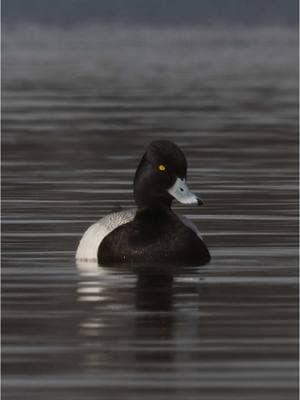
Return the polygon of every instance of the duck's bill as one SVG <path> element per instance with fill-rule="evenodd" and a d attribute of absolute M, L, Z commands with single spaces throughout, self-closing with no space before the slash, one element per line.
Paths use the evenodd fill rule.
<path fill-rule="evenodd" d="M 177 178 L 174 184 L 171 188 L 168 189 L 169 194 L 172 196 L 181 203 L 186 204 L 192 204 L 199 205 L 199 206 L 203 204 L 203 202 L 200 198 L 190 191 L 186 183 L 185 179 Z"/>

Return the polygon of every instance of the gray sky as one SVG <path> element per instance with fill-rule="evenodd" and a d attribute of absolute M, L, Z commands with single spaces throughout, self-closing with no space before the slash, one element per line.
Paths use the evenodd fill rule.
<path fill-rule="evenodd" d="M 136 23 L 143 24 L 167 24 L 172 25 L 182 24 L 186 25 L 197 24 L 220 24 L 232 23 L 240 25 L 249 24 L 285 24 L 294 25 L 298 23 L 298 0 L 2 0 L 2 21 L 6 23 L 15 23 L 27 21 L 45 24 L 66 25 L 100 21 L 132 24 Z"/>

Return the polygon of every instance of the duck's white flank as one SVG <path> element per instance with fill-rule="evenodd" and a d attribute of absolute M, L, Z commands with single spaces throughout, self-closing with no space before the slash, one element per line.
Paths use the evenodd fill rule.
<path fill-rule="evenodd" d="M 76 260 L 82 261 L 97 262 L 98 254 L 98 249 L 103 239 L 111 232 L 118 227 L 133 220 L 136 213 L 135 208 L 130 210 L 126 210 L 109 214 L 98 221 L 89 227 L 86 231 L 81 239 L 76 252 Z"/>
<path fill-rule="evenodd" d="M 97 262 L 98 256 L 98 249 L 103 239 L 111 232 L 118 227 L 133 220 L 136 213 L 136 209 L 129 209 L 131 210 L 126 210 L 109 214 L 98 221 L 89 227 L 84 234 L 81 239 L 76 252 L 76 260 L 83 262 Z M 176 213 L 178 217 L 183 223 L 197 234 L 200 239 L 202 239 L 197 227 L 192 221 L 187 218 Z"/>

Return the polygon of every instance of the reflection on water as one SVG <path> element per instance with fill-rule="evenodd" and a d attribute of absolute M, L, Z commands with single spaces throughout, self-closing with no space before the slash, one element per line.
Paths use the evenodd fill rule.
<path fill-rule="evenodd" d="M 250 29 L 228 32 L 217 30 L 128 30 L 96 28 L 69 32 L 29 29 L 13 31 L 5 40 L 3 130 L 3 300 L 3 349 L 4 395 L 6 399 L 71 399 L 146 399 L 281 400 L 297 399 L 298 293 L 298 171 L 297 39 L 294 30 L 282 28 Z M 91 223 L 117 206 L 133 207 L 132 182 L 136 165 L 147 143 L 156 138 L 168 138 L 182 147 L 189 161 L 189 186 L 204 199 L 205 207 L 194 208 L 175 205 L 178 212 L 188 215 L 198 226 L 212 254 L 211 264 L 202 267 L 168 270 L 157 265 L 148 270 L 123 267 L 103 268 L 93 265 L 75 265 L 74 256 L 80 236 Z"/>
<path fill-rule="evenodd" d="M 164 387 L 167 395 L 181 396 L 195 390 L 217 397 L 219 392 L 230 388 L 227 398 L 240 398 L 241 393 L 246 394 L 253 391 L 257 395 L 276 398 L 279 388 L 289 398 L 297 376 L 297 364 L 295 350 L 297 346 L 297 324 L 291 323 L 297 312 L 297 307 L 292 305 L 295 298 L 292 292 L 296 287 L 294 279 L 272 277 L 264 278 L 259 275 L 259 269 L 249 264 L 245 278 L 239 273 L 231 274 L 238 266 L 231 257 L 232 269 L 224 274 L 222 262 L 216 261 L 215 268 L 205 267 L 180 269 L 176 271 L 157 267 L 150 270 L 134 270 L 123 267 L 121 280 L 119 268 L 96 268 L 88 271 L 80 269 L 78 285 L 78 300 L 91 302 L 89 311 L 79 323 L 79 334 L 86 347 L 80 362 L 82 367 L 92 375 L 108 364 L 115 372 L 120 384 L 127 378 L 129 388 L 138 375 L 140 382 L 133 385 L 138 394 Z M 109 334 L 111 346 L 102 346 Z M 116 395 L 113 382 L 107 392 Z M 104 384 L 109 386 L 110 377 L 106 376 Z M 82 287 L 86 288 L 82 296 Z M 101 296 L 92 296 L 100 292 Z"/>

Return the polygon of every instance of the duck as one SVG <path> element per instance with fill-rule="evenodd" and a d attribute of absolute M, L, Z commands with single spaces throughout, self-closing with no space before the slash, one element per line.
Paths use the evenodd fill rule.
<path fill-rule="evenodd" d="M 171 207 L 174 199 L 185 205 L 196 205 L 200 206 L 204 203 L 200 198 L 190 191 L 187 185 L 187 162 L 184 154 L 176 144 L 167 140 L 156 140 L 149 144 L 136 169 L 133 185 L 133 192 L 136 208 L 112 212 L 89 227 L 83 235 L 79 243 L 76 253 L 76 260 L 80 262 L 96 262 L 101 265 L 116 264 L 137 264 L 142 265 L 155 264 L 169 264 L 190 266 L 207 264 L 210 260 L 210 254 L 196 225 L 189 219 L 173 211 Z"/>

